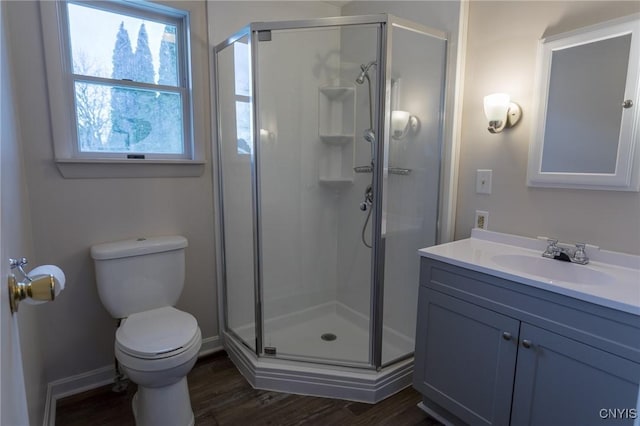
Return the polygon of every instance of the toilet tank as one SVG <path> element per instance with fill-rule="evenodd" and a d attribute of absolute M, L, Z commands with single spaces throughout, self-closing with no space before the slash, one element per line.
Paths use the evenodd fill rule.
<path fill-rule="evenodd" d="M 186 238 L 179 236 L 167 236 L 165 237 L 142 238 L 99 244 L 91 247 L 91 255 L 94 260 L 98 292 L 103 305 L 113 318 L 123 318 L 135 313 L 161 307 L 175 305 L 183 289 L 185 273 L 185 248 L 188 244 Z"/>

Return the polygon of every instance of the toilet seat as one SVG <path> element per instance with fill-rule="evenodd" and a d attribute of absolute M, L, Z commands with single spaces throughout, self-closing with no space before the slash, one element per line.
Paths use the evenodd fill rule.
<path fill-rule="evenodd" d="M 168 306 L 133 314 L 126 318 L 116 332 L 116 348 L 130 356 L 137 358 L 150 360 L 167 358 L 179 355 L 201 341 L 200 333 L 196 319 L 187 313 Z"/>

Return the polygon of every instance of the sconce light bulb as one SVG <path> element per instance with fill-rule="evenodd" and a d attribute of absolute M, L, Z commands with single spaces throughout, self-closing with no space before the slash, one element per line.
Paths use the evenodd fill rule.
<path fill-rule="evenodd" d="M 510 101 L 510 96 L 505 93 L 496 93 L 484 97 L 484 109 L 485 115 L 489 123 L 488 131 L 492 133 L 500 133 L 506 128 L 514 126 L 517 123 L 521 116 L 521 109 L 517 104 Z"/>
<path fill-rule="evenodd" d="M 406 111 L 394 110 L 391 116 L 391 134 L 393 139 L 398 140 L 405 138 L 409 132 L 413 133 L 417 132 L 419 126 L 419 122 L 417 118 Z"/>
<path fill-rule="evenodd" d="M 496 93 L 484 97 L 484 111 L 488 121 L 505 121 L 506 116 L 510 101 L 510 96 L 505 93 Z"/>

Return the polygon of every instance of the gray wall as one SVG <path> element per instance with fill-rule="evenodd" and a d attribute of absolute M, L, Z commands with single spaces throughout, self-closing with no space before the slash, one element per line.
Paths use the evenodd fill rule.
<path fill-rule="evenodd" d="M 526 186 L 527 158 L 532 126 L 533 90 L 537 43 L 540 38 L 640 11 L 640 2 L 593 1 L 579 2 L 574 1 L 556 2 L 520 1 L 516 2 L 483 1 L 470 3 L 460 162 L 455 239 L 468 238 L 473 223 L 475 210 L 489 211 L 489 230 L 528 236 L 552 236 L 568 242 L 583 241 L 600 246 L 604 249 L 640 254 L 640 193 L 632 192 L 531 188 Z M 484 95 L 502 91 L 510 93 L 512 100 L 520 104 L 524 117 L 516 127 L 497 135 L 488 133 L 482 104 Z M 493 191 L 491 195 L 475 194 L 476 169 L 493 169 Z"/>
<path fill-rule="evenodd" d="M 207 162 L 203 176 L 193 178 L 77 179 L 63 179 L 53 161 L 52 137 L 49 116 L 38 2 L 22 1 L 7 3 L 15 81 L 15 91 L 19 93 L 17 109 L 20 118 L 32 223 L 35 258 L 61 266 L 67 275 L 67 288 L 56 302 L 40 307 L 46 319 L 47 331 L 44 337 L 46 352 L 45 367 L 48 381 L 67 377 L 112 364 L 115 322 L 102 306 L 97 294 L 89 248 L 92 244 L 134 237 L 176 234 L 184 235 L 189 241 L 186 258 L 187 268 L 186 285 L 177 307 L 195 315 L 205 338 L 217 335 L 217 326 L 213 231 L 213 202 L 210 157 L 210 122 L 201 123 Z M 195 68 L 200 76 L 195 79 L 196 89 L 209 94 L 208 53 L 205 2 L 192 2 L 199 12 L 192 15 L 192 31 L 197 39 L 192 45 Z M 203 104 L 194 107 L 204 110 L 208 120 L 210 103 L 207 95 Z"/>

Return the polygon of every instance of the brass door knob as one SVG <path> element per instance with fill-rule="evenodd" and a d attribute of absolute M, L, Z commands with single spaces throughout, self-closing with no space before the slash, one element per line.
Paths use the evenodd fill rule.
<path fill-rule="evenodd" d="M 51 301 L 55 299 L 55 294 L 56 278 L 52 275 L 43 275 L 34 277 L 31 281 L 22 282 L 18 282 L 14 275 L 10 274 L 8 279 L 9 295 L 9 300 L 12 314 L 13 313 L 17 312 L 19 302 L 27 298 L 39 301 Z"/>

